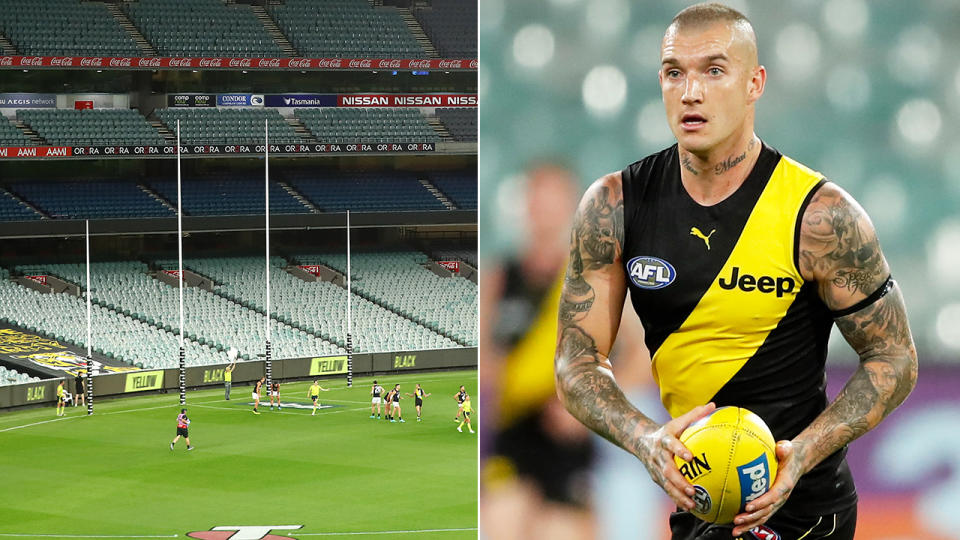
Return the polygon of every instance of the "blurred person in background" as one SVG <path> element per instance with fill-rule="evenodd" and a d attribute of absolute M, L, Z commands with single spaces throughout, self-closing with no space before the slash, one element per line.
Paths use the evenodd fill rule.
<path fill-rule="evenodd" d="M 588 427 L 636 456 L 678 507 L 669 520 L 674 539 L 854 539 L 857 494 L 845 459 L 846 445 L 876 426 L 906 398 L 916 382 L 917 360 L 903 302 L 867 214 L 845 191 L 764 143 L 754 134 L 754 104 L 763 94 L 767 71 L 758 62 L 756 39 L 751 23 L 740 12 L 719 4 L 699 4 L 681 11 L 669 25 L 662 41 L 659 78 L 667 120 L 678 144 L 597 180 L 586 192 L 575 215 L 567 272 L 559 307 L 556 364 L 558 393 L 569 411 Z M 686 510 L 694 508 L 692 485 L 677 471 L 673 457 L 689 460 L 693 455 L 677 440 L 683 428 L 714 410 L 715 405 L 746 406 L 765 420 L 778 440 L 779 474 L 768 492 L 749 503 L 730 527 L 705 524 Z M 662 425 L 646 416 L 626 398 L 611 373 L 611 354 L 628 288 L 634 308 L 642 321 L 662 401 L 674 419 Z M 834 322 L 862 360 L 836 399 L 828 405 L 824 380 L 828 336 Z"/>
<path fill-rule="evenodd" d="M 596 462 L 597 448 L 590 433 L 565 411 L 557 398 L 551 365 L 556 331 L 556 312 L 568 251 L 570 218 L 575 208 L 578 187 L 570 167 L 555 161 L 540 161 L 529 167 L 523 181 L 521 206 L 523 223 L 514 224 L 524 235 L 516 255 L 501 264 L 489 265 L 481 275 L 481 391 L 487 410 L 483 420 L 481 451 L 482 469 L 481 525 L 483 536 L 497 539 L 547 537 L 555 539 L 599 537 L 602 531 L 597 514 L 626 505 L 626 519 L 644 519 L 646 487 L 630 481 L 636 477 L 619 470 L 621 482 L 613 481 L 607 486 L 619 486 L 616 501 L 601 494 L 602 505 L 594 504 L 593 475 L 616 478 L 618 473 L 604 474 L 603 463 Z M 638 325 L 633 347 L 623 346 L 625 356 L 637 360 L 618 364 L 625 381 L 634 381 L 641 391 L 649 378 L 646 367 L 647 358 Z"/>

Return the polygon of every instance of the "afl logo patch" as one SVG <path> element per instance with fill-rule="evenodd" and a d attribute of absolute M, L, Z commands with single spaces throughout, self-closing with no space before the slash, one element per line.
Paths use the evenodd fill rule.
<path fill-rule="evenodd" d="M 669 285 L 676 279 L 676 271 L 670 263 L 660 258 L 648 256 L 639 256 L 631 259 L 627 265 L 627 270 L 629 277 L 633 284 L 640 288 L 653 290 L 660 289 Z"/>

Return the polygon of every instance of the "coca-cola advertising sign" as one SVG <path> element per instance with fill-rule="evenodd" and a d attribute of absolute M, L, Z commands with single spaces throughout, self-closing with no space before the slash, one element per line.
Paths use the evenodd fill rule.
<path fill-rule="evenodd" d="M 460 261 L 438 261 L 438 264 L 446 268 L 452 272 L 456 273 L 460 273 Z"/>
<path fill-rule="evenodd" d="M 327 68 L 329 69 L 334 68 L 341 68 L 342 64 L 342 60 L 338 58 L 334 59 L 320 59 L 318 62 L 318 68 Z"/>

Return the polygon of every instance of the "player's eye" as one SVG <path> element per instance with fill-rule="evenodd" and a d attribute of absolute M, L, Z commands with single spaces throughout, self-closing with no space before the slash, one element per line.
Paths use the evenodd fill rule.
<path fill-rule="evenodd" d="M 723 72 L 722 68 L 717 67 L 713 67 L 709 69 L 709 74 L 713 76 L 717 76 L 721 75 Z"/>

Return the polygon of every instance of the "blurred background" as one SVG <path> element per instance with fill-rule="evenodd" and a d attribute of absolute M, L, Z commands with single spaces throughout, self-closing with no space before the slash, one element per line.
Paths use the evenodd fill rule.
<path fill-rule="evenodd" d="M 666 122 L 657 79 L 660 39 L 671 18 L 690 1 L 573 0 L 484 0 L 480 7 L 480 246 L 484 274 L 481 286 L 481 353 L 485 435 L 481 444 L 481 533 L 488 538 L 509 538 L 516 529 L 550 531 L 560 537 L 663 538 L 669 503 L 629 455 L 577 428 L 553 397 L 552 362 L 558 287 L 567 249 L 569 217 L 584 188 L 594 179 L 675 143 Z M 951 506 L 960 495 L 960 404 L 955 395 L 960 383 L 960 143 L 960 3 L 946 0 L 919 2 L 844 0 L 775 2 L 740 0 L 725 2 L 751 18 L 759 39 L 760 62 L 769 70 L 766 90 L 757 107 L 757 133 L 763 140 L 847 189 L 866 209 L 873 220 L 896 279 L 904 291 L 921 365 L 920 382 L 909 400 L 874 431 L 853 444 L 848 457 L 861 495 L 858 539 L 960 538 L 960 516 Z M 615 355 L 618 380 L 641 409 L 662 420 L 666 417 L 649 377 L 649 363 L 635 315 L 627 313 Z M 831 398 L 856 366 L 857 357 L 835 330 L 828 360 Z M 534 509 L 540 517 L 517 519 L 522 509 Z"/>

